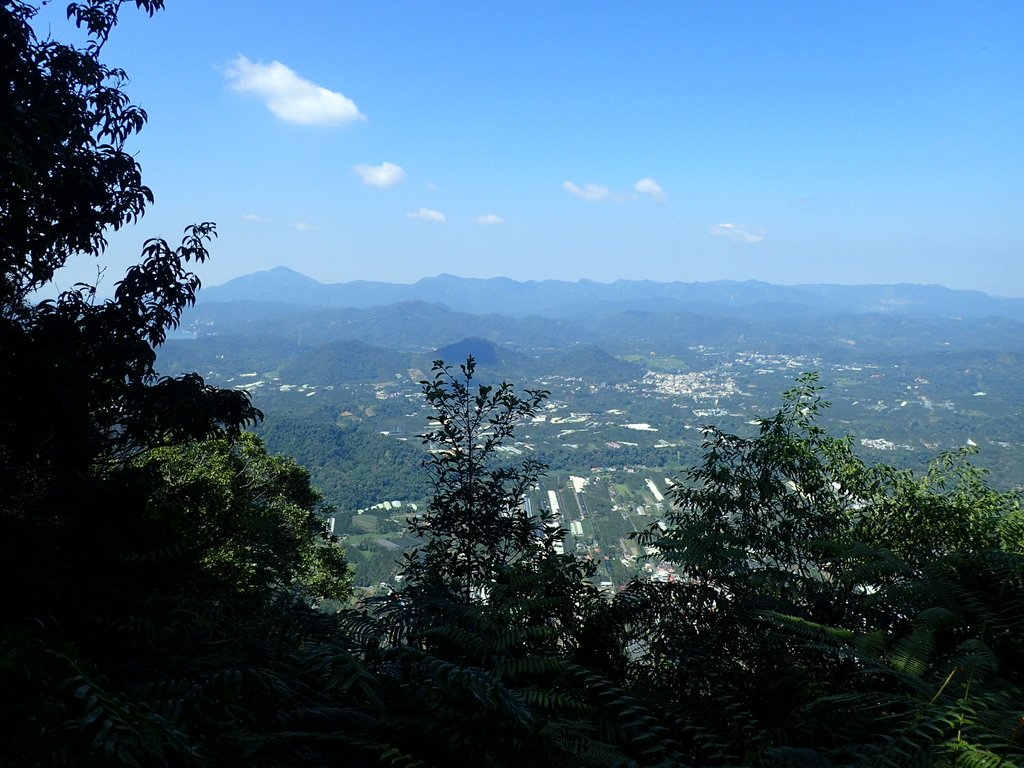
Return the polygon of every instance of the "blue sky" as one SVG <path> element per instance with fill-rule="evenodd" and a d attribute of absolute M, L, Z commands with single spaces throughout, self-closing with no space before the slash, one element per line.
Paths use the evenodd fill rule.
<path fill-rule="evenodd" d="M 137 228 L 111 239 L 107 281 L 112 283 L 150 235 L 173 239 L 192 221 L 215 220 L 221 234 L 201 275 L 207 285 L 282 264 L 329 283 L 361 279 L 407 282 L 444 272 L 473 277 L 682 280 L 757 279 L 780 283 L 918 282 L 1024 297 L 1024 3 L 924 2 L 395 2 L 167 0 L 167 10 L 150 19 L 128 6 L 106 50 L 107 61 L 129 71 L 131 97 L 148 111 L 151 123 L 132 144 L 157 201 Z"/>

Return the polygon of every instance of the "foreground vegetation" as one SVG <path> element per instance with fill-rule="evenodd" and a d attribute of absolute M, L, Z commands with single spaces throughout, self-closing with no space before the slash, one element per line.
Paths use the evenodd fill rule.
<path fill-rule="evenodd" d="M 244 393 L 211 388 L 196 374 L 160 379 L 153 355 L 200 287 L 188 265 L 205 260 L 213 225 L 190 226 L 180 248 L 153 239 L 107 301 L 86 284 L 42 303 L 33 298 L 70 256 L 102 254 L 105 231 L 135 222 L 152 198 L 123 143 L 145 120 L 120 91 L 124 75 L 99 63 L 103 44 L 116 21 L 116 4 L 92 0 L 69 9 L 91 41 L 80 49 L 35 37 L 29 4 L 5 2 L 0 33 L 12 54 L 9 86 L 0 105 L 6 127 L 0 207 L 0 343 L 3 428 L 0 432 L 0 762 L 13 765 L 576 766 L 662 765 L 1019 765 L 1024 759 L 1024 521 L 1015 495 L 993 491 L 963 453 L 941 456 L 924 475 L 860 462 L 845 439 L 829 436 L 817 423 L 823 404 L 814 376 L 802 377 L 751 439 L 710 429 L 701 461 L 672 488 L 670 515 L 638 538 L 682 576 L 670 584 L 636 582 L 610 600 L 593 588 L 591 564 L 559 552 L 562 533 L 545 515 L 529 515 L 519 501 L 544 469 L 537 462 L 499 463 L 497 449 L 547 394 L 477 385 L 473 360 L 455 369 L 437 363 L 422 388 L 434 414 L 427 434 L 431 504 L 409 530 L 422 544 L 404 563 L 402 590 L 342 609 L 351 584 L 343 555 L 322 525 L 325 511 L 304 470 L 289 459 L 271 456 L 246 429 L 262 418 Z M 137 0 L 138 7 L 155 13 L 162 0 Z"/>

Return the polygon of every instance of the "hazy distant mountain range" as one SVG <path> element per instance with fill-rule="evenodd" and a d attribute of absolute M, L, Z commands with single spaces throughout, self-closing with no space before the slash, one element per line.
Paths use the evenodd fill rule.
<path fill-rule="evenodd" d="M 778 286 L 757 282 L 667 283 L 622 280 L 614 283 L 467 279 L 444 275 L 407 285 L 363 281 L 329 285 L 280 267 L 202 289 L 197 305 L 184 312 L 178 337 L 159 347 L 158 370 L 169 375 L 196 370 L 214 385 L 246 388 L 269 416 L 263 430 L 271 449 L 299 457 L 335 504 L 359 507 L 386 498 L 415 498 L 414 481 L 421 456 L 410 437 L 424 429 L 418 381 L 438 358 L 456 366 L 472 354 L 484 381 L 550 389 L 567 413 L 623 413 L 617 423 L 590 434 L 582 427 L 551 426 L 542 460 L 566 469 L 632 461 L 657 466 L 669 456 L 654 441 L 695 448 L 689 429 L 713 419 L 731 429 L 775 408 L 775 398 L 802 369 L 820 371 L 835 407 L 835 429 L 905 445 L 954 448 L 968 438 L 987 440 L 989 465 L 1017 483 L 1024 407 L 1019 384 L 1024 368 L 1024 301 L 934 286 Z M 677 394 L 664 394 L 645 379 L 647 372 L 681 377 Z M 639 439 L 626 423 L 654 423 L 660 431 Z M 631 446 L 632 459 L 623 458 L 621 446 Z"/>
<path fill-rule="evenodd" d="M 306 355 L 295 365 L 322 369 L 341 349 L 313 350 L 337 342 L 359 342 L 375 349 L 456 359 L 460 350 L 448 347 L 474 336 L 502 347 L 494 352 L 502 366 L 517 366 L 513 352 L 565 357 L 572 348 L 589 361 L 596 351 L 616 358 L 652 352 L 677 355 L 701 345 L 724 350 L 754 350 L 816 355 L 828 352 L 832 359 L 874 357 L 879 354 L 987 350 L 1024 350 L 1024 299 L 1000 299 L 978 292 L 908 284 L 865 286 L 818 285 L 777 286 L 759 282 L 664 283 L 625 280 L 612 283 L 548 281 L 517 282 L 506 278 L 473 279 L 442 275 L 409 285 L 361 281 L 327 285 L 282 267 L 202 289 L 197 305 L 185 313 L 179 335 L 201 341 L 188 355 L 223 355 L 227 337 L 232 358 L 256 363 L 271 353 L 283 363 L 282 349 Z M 397 364 L 389 355 L 347 344 L 344 352 L 367 377 Z"/>
<path fill-rule="evenodd" d="M 976 318 L 997 317 L 1024 321 L 1024 299 L 996 298 L 979 291 L 956 290 L 934 285 L 818 285 L 779 286 L 757 281 L 721 281 L 697 283 L 619 280 L 609 284 L 584 280 L 573 282 L 552 280 L 519 282 L 503 277 L 487 279 L 463 278 L 445 274 L 405 284 L 365 281 L 325 284 L 287 268 L 280 267 L 234 279 L 222 285 L 204 288 L 199 296 L 202 303 L 250 301 L 325 307 L 365 308 L 407 302 L 439 303 L 455 311 L 513 316 L 576 317 L 632 310 L 757 318 L 767 310 L 772 316 L 818 314 L 899 314 L 952 318 Z"/>

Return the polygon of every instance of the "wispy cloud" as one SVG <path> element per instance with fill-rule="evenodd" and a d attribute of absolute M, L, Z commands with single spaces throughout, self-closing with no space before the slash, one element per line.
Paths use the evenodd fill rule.
<path fill-rule="evenodd" d="M 353 166 L 353 172 L 362 178 L 363 183 L 369 186 L 384 188 L 396 185 L 405 179 L 405 172 L 400 166 L 384 161 L 380 166 L 373 166 L 361 164 Z"/>
<path fill-rule="evenodd" d="M 241 219 L 247 222 L 252 222 L 256 223 L 269 221 L 267 218 L 254 213 L 246 213 L 241 216 Z"/>
<path fill-rule="evenodd" d="M 470 217 L 470 220 L 476 223 L 484 225 L 495 225 L 504 223 L 504 219 L 496 214 L 485 214 L 482 215 Z"/>
<path fill-rule="evenodd" d="M 302 232 L 309 231 L 315 228 L 313 224 L 305 221 L 299 221 L 292 224 L 292 227 L 296 230 Z"/>
<path fill-rule="evenodd" d="M 303 78 L 287 66 L 277 61 L 266 64 L 251 61 L 243 55 L 238 55 L 224 70 L 232 90 L 242 93 L 253 93 L 263 100 L 267 107 L 282 120 L 305 125 L 334 125 L 366 119 L 354 102 L 339 92 L 330 90 Z"/>
<path fill-rule="evenodd" d="M 606 202 L 623 203 L 637 198 L 638 194 L 647 196 L 656 201 L 660 202 L 665 200 L 666 196 L 661 187 L 655 179 L 648 177 L 637 181 L 634 186 L 634 191 L 623 192 L 615 191 L 605 186 L 596 184 L 589 184 L 579 185 L 571 181 L 564 182 L 562 186 L 564 190 L 576 197 L 589 202 Z"/>
<path fill-rule="evenodd" d="M 645 195 L 658 202 L 662 202 L 667 198 L 661 187 L 655 179 L 648 177 L 637 181 L 634 188 L 639 193 Z"/>
<path fill-rule="evenodd" d="M 562 184 L 564 190 L 581 199 L 592 202 L 600 202 L 612 200 L 614 196 L 609 188 L 595 184 L 586 184 L 581 187 L 571 181 L 567 181 Z"/>
<path fill-rule="evenodd" d="M 725 223 L 712 226 L 710 230 L 710 234 L 717 236 L 726 238 L 734 242 L 750 244 L 759 242 L 764 240 L 764 235 L 758 230 L 750 228 L 746 226 L 730 223 Z"/>
<path fill-rule="evenodd" d="M 425 208 L 421 208 L 416 211 L 405 214 L 407 218 L 433 222 L 444 223 L 446 219 L 443 213 L 432 209 Z"/>

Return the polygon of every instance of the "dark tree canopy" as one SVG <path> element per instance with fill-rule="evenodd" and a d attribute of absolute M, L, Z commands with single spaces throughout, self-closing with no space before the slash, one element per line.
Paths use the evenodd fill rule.
<path fill-rule="evenodd" d="M 779 412 L 758 421 L 758 434 L 748 437 L 707 429 L 703 460 L 671 488 L 672 511 L 639 537 L 676 569 L 677 579 L 669 584 L 633 583 L 616 601 L 613 612 L 632 635 L 631 653 L 624 666 L 634 685 L 656 693 L 687 719 L 705 728 L 700 741 L 721 751 L 716 760 L 725 764 L 820 765 L 996 765 L 1009 755 L 1021 756 L 1014 704 L 1022 701 L 1021 648 L 1024 608 L 1024 559 L 1019 498 L 992 490 L 963 453 L 941 456 L 923 477 L 882 465 L 867 466 L 853 454 L 850 438 L 833 438 L 816 421 L 825 403 L 815 375 L 804 375 L 785 396 Z"/>
<path fill-rule="evenodd" d="M 142 182 L 140 164 L 125 149 L 125 142 L 145 125 L 146 113 L 132 103 L 122 89 L 127 79 L 124 71 L 104 65 L 98 55 L 115 23 L 119 3 L 102 0 L 70 4 L 67 16 L 89 32 L 89 42 L 81 48 L 37 37 L 31 23 L 38 9 L 18 0 L 5 1 L 0 26 L 5 75 L 0 96 L 0 121 L 4 126 L 0 164 L 0 263 L 5 277 L 0 298 L 6 308 L 23 302 L 31 292 L 45 285 L 70 257 L 81 254 L 99 256 L 105 248 L 107 232 L 137 221 L 154 195 Z M 164 0 L 137 0 L 136 5 L 151 14 L 162 8 Z"/>
<path fill-rule="evenodd" d="M 140 686 L 157 681 L 202 686 L 212 672 L 197 661 L 248 629 L 253 641 L 266 631 L 265 612 L 301 619 L 311 595 L 343 595 L 347 584 L 344 559 L 324 539 L 307 475 L 271 459 L 251 440 L 241 454 L 211 438 L 236 439 L 262 416 L 245 393 L 209 387 L 198 374 L 161 378 L 154 368 L 155 352 L 200 288 L 191 266 L 205 261 L 215 229 L 210 222 L 189 226 L 179 247 L 155 238 L 144 243 L 141 262 L 127 271 L 109 299 L 100 299 L 94 286 L 81 284 L 48 300 L 35 298 L 69 259 L 102 257 L 107 233 L 138 221 L 153 198 L 124 143 L 145 124 L 145 115 L 124 93 L 125 74 L 100 60 L 122 2 L 99 0 L 69 5 L 67 14 L 87 35 L 80 47 L 36 35 L 33 4 L 9 0 L 0 7 L 0 50 L 4 75 L 0 88 L 0 484 L 0 744 L 0 762 L 15 764 L 167 764 L 194 754 L 196 742 L 182 736 L 187 714 L 173 727 Z M 174 456 L 191 455 L 213 472 L 217 450 L 233 458 L 216 481 L 264 494 L 188 499 L 192 490 Z M 262 541 L 279 556 L 254 581 L 264 588 L 246 590 L 214 564 L 219 553 L 233 552 L 236 568 L 252 564 L 238 551 Z M 240 659 L 223 655 L 211 668 L 222 674 Z M 162 7 L 162 0 L 137 0 L 135 4 L 150 15 Z M 262 537 L 244 529 L 245 522 L 266 527 Z M 260 483 L 244 472 L 262 462 Z"/>
<path fill-rule="evenodd" d="M 112 299 L 98 300 L 95 286 L 80 284 L 52 299 L 38 302 L 32 298 L 70 258 L 99 258 L 106 247 L 106 233 L 137 221 L 153 197 L 124 143 L 144 126 L 146 116 L 124 93 L 126 74 L 101 62 L 102 46 L 116 23 L 120 3 L 99 0 L 69 5 L 68 16 L 88 33 L 82 48 L 37 36 L 32 24 L 37 8 L 17 0 L 4 3 L 0 18 L 5 77 L 0 92 L 0 121 L 4 126 L 0 147 L 0 348 L 4 362 L 0 382 L 0 456 L 4 461 L 0 490 L 7 513 L 25 525 L 53 526 L 66 505 L 78 504 L 77 479 L 99 463 L 115 462 L 166 442 L 236 433 L 260 417 L 246 394 L 209 388 L 198 375 L 162 379 L 154 369 L 155 349 L 195 299 L 200 280 L 188 268 L 208 258 L 207 244 L 216 232 L 210 222 L 188 227 L 178 248 L 158 239 L 145 242 L 142 261 L 117 282 Z M 163 0 L 137 0 L 136 6 L 151 14 L 163 7 Z"/>

